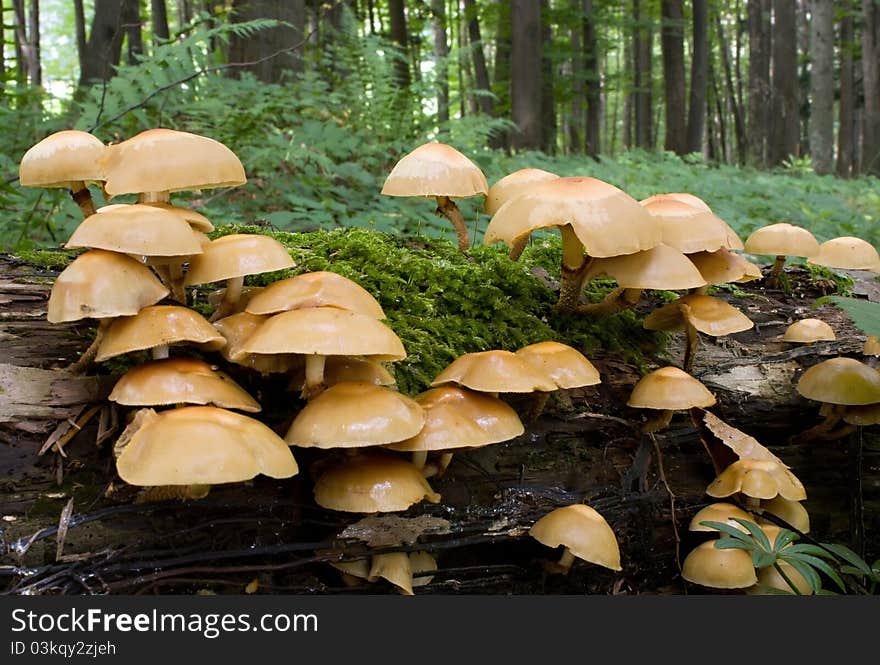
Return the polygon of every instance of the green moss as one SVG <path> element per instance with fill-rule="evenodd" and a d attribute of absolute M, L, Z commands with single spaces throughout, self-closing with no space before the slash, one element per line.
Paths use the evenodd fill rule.
<path fill-rule="evenodd" d="M 273 232 L 257 226 L 226 226 L 212 232 L 214 238 L 233 233 L 262 233 L 284 243 L 297 265 L 294 269 L 248 278 L 248 285 L 262 285 L 297 274 L 322 270 L 332 271 L 354 280 L 375 296 L 388 316 L 387 324 L 400 336 L 409 356 L 393 365 L 401 391 L 411 394 L 424 389 L 437 373 L 462 353 L 493 349 L 513 350 L 536 341 L 554 340 L 569 344 L 588 354 L 601 347 L 618 353 L 626 360 L 641 362 L 643 349 L 657 347 L 663 338 L 643 328 L 635 312 L 629 311 L 605 317 L 590 317 L 558 314 L 555 309 L 558 294 L 548 282 L 558 280 L 560 254 L 552 239 L 532 244 L 517 263 L 509 260 L 506 246 L 476 247 L 463 254 L 448 240 L 399 237 L 367 229 L 352 228 L 303 233 Z M 587 295 L 598 300 L 603 293 L 599 292 Z"/>
<path fill-rule="evenodd" d="M 48 270 L 63 270 L 75 258 L 76 254 L 68 251 L 43 249 L 23 249 L 16 252 L 15 257 L 22 262 L 32 266 Z"/>
<path fill-rule="evenodd" d="M 830 282 L 834 284 L 834 294 L 843 296 L 847 296 L 851 295 L 854 284 L 853 278 L 847 275 L 838 273 L 824 266 L 807 263 L 803 267 L 807 270 L 810 276 L 810 282 L 814 285 L 828 285 Z"/>

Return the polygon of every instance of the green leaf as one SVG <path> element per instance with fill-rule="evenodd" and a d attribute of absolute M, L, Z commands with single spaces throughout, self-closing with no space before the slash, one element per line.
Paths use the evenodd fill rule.
<path fill-rule="evenodd" d="M 810 565 L 798 560 L 798 559 L 793 558 L 786 561 L 787 563 L 799 573 L 806 581 L 815 594 L 817 592 L 822 588 L 821 579 L 818 574 Z"/>
<path fill-rule="evenodd" d="M 866 575 L 872 575 L 871 567 L 857 554 L 852 550 L 844 545 L 835 543 L 829 544 L 823 543 L 823 546 L 848 563 L 862 571 Z"/>
<path fill-rule="evenodd" d="M 742 541 L 747 544 L 751 544 L 748 536 L 739 529 L 731 525 L 724 522 L 710 521 L 702 521 L 700 524 L 719 531 Z"/>
<path fill-rule="evenodd" d="M 880 336 L 880 303 L 876 303 L 866 300 L 840 296 L 827 296 L 816 301 L 814 306 L 818 306 L 827 301 L 836 305 L 844 311 L 852 320 L 855 326 L 867 335 Z"/>
<path fill-rule="evenodd" d="M 767 536 L 764 532 L 755 522 L 739 518 L 733 518 L 733 520 L 747 528 L 755 540 L 762 549 L 766 551 L 772 551 L 772 547 Z"/>
<path fill-rule="evenodd" d="M 754 543 L 736 538 L 732 538 L 722 537 L 715 541 L 714 545 L 716 549 L 740 549 L 752 552 L 758 551 Z"/>
<path fill-rule="evenodd" d="M 786 548 L 786 553 L 800 553 L 807 554 L 825 559 L 833 560 L 836 558 L 834 554 L 823 548 L 818 546 L 806 543 L 796 543 Z"/>
<path fill-rule="evenodd" d="M 782 529 L 778 534 L 773 545 L 773 549 L 778 552 L 790 545 L 793 541 L 798 539 L 799 535 L 796 533 L 787 529 Z"/>
<path fill-rule="evenodd" d="M 842 579 L 837 572 L 829 566 L 827 562 L 817 557 L 806 554 L 796 554 L 789 556 L 785 554 L 779 558 L 791 563 L 792 559 L 796 559 L 803 562 L 824 573 L 844 592 L 848 591 Z"/>
<path fill-rule="evenodd" d="M 754 550 L 752 554 L 753 563 L 756 568 L 765 568 L 773 565 L 776 561 L 776 555 L 772 552 L 766 552 L 758 550 Z"/>

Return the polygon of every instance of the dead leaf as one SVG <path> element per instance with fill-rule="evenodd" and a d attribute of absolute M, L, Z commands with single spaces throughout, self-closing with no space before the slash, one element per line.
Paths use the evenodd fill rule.
<path fill-rule="evenodd" d="M 59 521 L 58 530 L 56 534 L 57 547 L 56 550 L 56 561 L 61 559 L 64 545 L 73 509 L 73 497 L 67 503 L 61 513 Z"/>
<path fill-rule="evenodd" d="M 425 534 L 442 534 L 449 533 L 450 522 L 446 519 L 425 515 L 412 518 L 406 518 L 394 515 L 368 516 L 347 527 L 339 534 L 339 538 L 348 538 L 361 540 L 371 547 L 392 547 L 415 543 L 419 537 Z"/>
<path fill-rule="evenodd" d="M 706 411 L 703 420 L 710 432 L 729 448 L 741 459 L 749 459 L 769 461 L 773 461 L 781 465 L 786 469 L 791 468 L 779 458 L 772 453 L 756 439 L 746 434 L 740 430 L 726 423 L 712 413 Z"/>

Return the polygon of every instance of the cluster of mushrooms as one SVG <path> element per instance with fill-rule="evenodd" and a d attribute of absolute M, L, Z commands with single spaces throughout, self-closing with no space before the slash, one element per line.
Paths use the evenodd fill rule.
<path fill-rule="evenodd" d="M 244 185 L 245 170 L 233 152 L 213 138 L 167 129 L 152 129 L 110 146 L 87 133 L 73 130 L 55 133 L 29 149 L 20 162 L 21 185 L 67 188 L 85 216 L 65 246 L 84 250 L 55 280 L 48 305 L 49 322 L 97 321 L 93 344 L 70 369 L 76 372 L 128 353 L 144 360 L 120 377 L 108 399 L 131 409 L 128 424 L 114 445 L 117 472 L 124 483 L 145 488 L 142 497 L 199 499 L 215 484 L 244 482 L 260 474 L 286 479 L 300 472 L 291 448 L 322 449 L 327 455 L 310 467 L 315 503 L 330 510 L 361 514 L 403 511 L 422 501 L 440 502 L 428 479 L 442 475 L 456 452 L 509 441 L 523 434 L 527 422 L 538 416 L 551 392 L 600 384 L 600 374 L 585 355 L 552 339 L 513 351 L 496 349 L 464 354 L 439 373 L 426 391 L 411 397 L 398 392 L 388 365 L 407 356 L 376 298 L 354 281 L 328 271 L 283 276 L 264 287 L 245 287 L 246 277 L 296 268 L 287 250 L 272 237 L 236 233 L 209 240 L 212 222 L 200 213 L 171 203 L 173 192 Z M 711 285 L 760 279 L 762 271 L 737 250 L 778 257 L 771 276 L 777 280 L 786 256 L 803 256 L 820 265 L 847 267 L 880 270 L 880 258 L 850 237 L 811 246 L 797 245 L 809 232 L 779 223 L 757 231 L 745 242 L 699 198 L 681 193 L 656 195 L 638 202 L 616 187 L 595 178 L 558 176 L 538 169 L 522 169 L 489 186 L 475 163 L 449 145 L 429 142 L 400 159 L 384 183 L 383 195 L 436 198 L 437 212 L 453 222 L 461 251 L 469 249 L 469 230 L 453 199 L 481 195 L 491 219 L 483 241 L 508 243 L 512 260 L 518 259 L 534 231 L 556 228 L 562 236 L 562 275 L 558 309 L 596 316 L 636 305 L 643 289 L 682 290 L 680 298 L 650 313 L 643 325 L 654 330 L 685 330 L 688 342 L 682 369 L 666 366 L 642 378 L 627 404 L 655 413 L 642 427 L 647 436 L 668 426 L 674 411 L 702 411 L 716 402 L 713 395 L 689 373 L 700 333 L 719 337 L 749 329 L 753 322 L 733 307 L 705 292 Z M 771 511 L 804 527 L 803 487 L 781 461 L 752 439 L 706 491 L 712 497 L 739 496 L 749 509 Z M 576 504 L 556 509 L 535 522 L 529 533 L 545 546 L 564 550 L 549 572 L 567 573 L 576 558 L 621 571 L 619 546 L 610 525 L 591 506 Z M 282 436 L 255 418 L 263 406 L 210 360 L 210 354 L 263 375 L 282 375 L 303 403 Z M 387 579 L 404 594 L 427 582 L 437 565 L 429 552 L 376 554 L 369 559 L 334 562 L 346 581 Z M 880 404 L 880 379 L 874 378 L 868 402 L 834 402 L 821 390 L 806 396 L 826 403 L 828 419 L 866 418 L 854 404 Z M 602 277 L 615 279 L 617 286 L 601 303 L 579 303 L 587 281 Z M 189 287 L 216 284 L 208 300 L 215 306 L 209 320 L 189 305 Z M 99 185 L 106 199 L 136 194 L 134 203 L 95 206 L 88 186 Z M 533 394 L 528 413 L 522 417 L 501 395 Z M 693 573 L 696 550 L 684 564 L 685 578 L 708 587 L 713 579 Z M 718 504 L 712 509 L 736 515 L 733 504 Z M 707 554 L 702 548 L 700 558 L 730 556 L 730 550 Z M 721 559 L 702 566 L 729 568 Z"/>

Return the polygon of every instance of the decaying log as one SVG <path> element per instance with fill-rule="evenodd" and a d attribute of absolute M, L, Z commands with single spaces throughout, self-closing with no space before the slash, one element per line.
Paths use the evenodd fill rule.
<path fill-rule="evenodd" d="M 202 501 L 135 503 L 137 492 L 116 478 L 110 445 L 96 445 L 97 418 L 90 420 L 66 445 L 63 453 L 37 454 L 56 427 L 104 398 L 116 377 L 108 374 L 73 377 L 60 370 L 88 345 L 89 325 L 51 325 L 44 320 L 50 274 L 0 259 L 0 462 L 4 476 L 0 506 L 0 584 L 9 593 L 244 593 L 327 593 L 392 592 L 384 582 L 347 587 L 327 561 L 356 558 L 387 550 L 429 550 L 440 563 L 432 582 L 416 593 L 681 593 L 689 590 L 679 574 L 669 496 L 659 478 L 653 445 L 638 430 L 646 416 L 625 405 L 640 370 L 602 351 L 590 356 L 602 374 L 602 384 L 553 397 L 545 412 L 515 441 L 456 454 L 445 476 L 429 481 L 442 496 L 440 505 L 421 504 L 399 515 L 359 516 L 322 510 L 312 501 L 310 468 L 321 451 L 294 449 L 302 473 L 284 482 L 260 477 L 251 482 L 214 488 Z M 840 310 L 830 305 L 809 309 L 820 291 L 806 287 L 792 296 L 756 288 L 750 297 L 725 297 L 756 321 L 755 329 L 722 339 L 703 338 L 693 371 L 718 397 L 712 413 L 755 437 L 789 465 L 807 488 L 813 538 L 844 543 L 877 557 L 880 546 L 880 440 L 871 427 L 860 430 L 847 441 L 800 443 L 795 435 L 819 421 L 818 405 L 799 397 L 793 388 L 804 368 L 838 354 L 858 355 L 865 338 Z M 546 574 L 540 561 L 559 557 L 527 536 L 529 525 L 552 508 L 584 500 L 605 516 L 619 538 L 624 569 L 619 574 L 579 561 L 568 576 Z M 703 492 L 714 477 L 713 465 L 688 414 L 681 413 L 657 437 L 669 486 L 675 495 L 675 525 L 680 538 L 678 561 L 703 538 L 686 531 L 691 515 L 712 500 Z M 778 339 L 787 324 L 806 316 L 820 316 L 835 328 L 838 340 L 799 348 Z M 680 363 L 684 346 L 679 334 L 643 368 Z M 260 417 L 282 434 L 291 414 L 269 407 Z M 868 297 L 877 298 L 874 282 L 861 278 L 857 287 Z M 516 408 L 527 408 L 527 401 L 507 396 Z M 72 498 L 72 510 L 60 526 L 59 519 Z M 234 376 L 248 387 L 249 376 L 240 372 Z"/>

